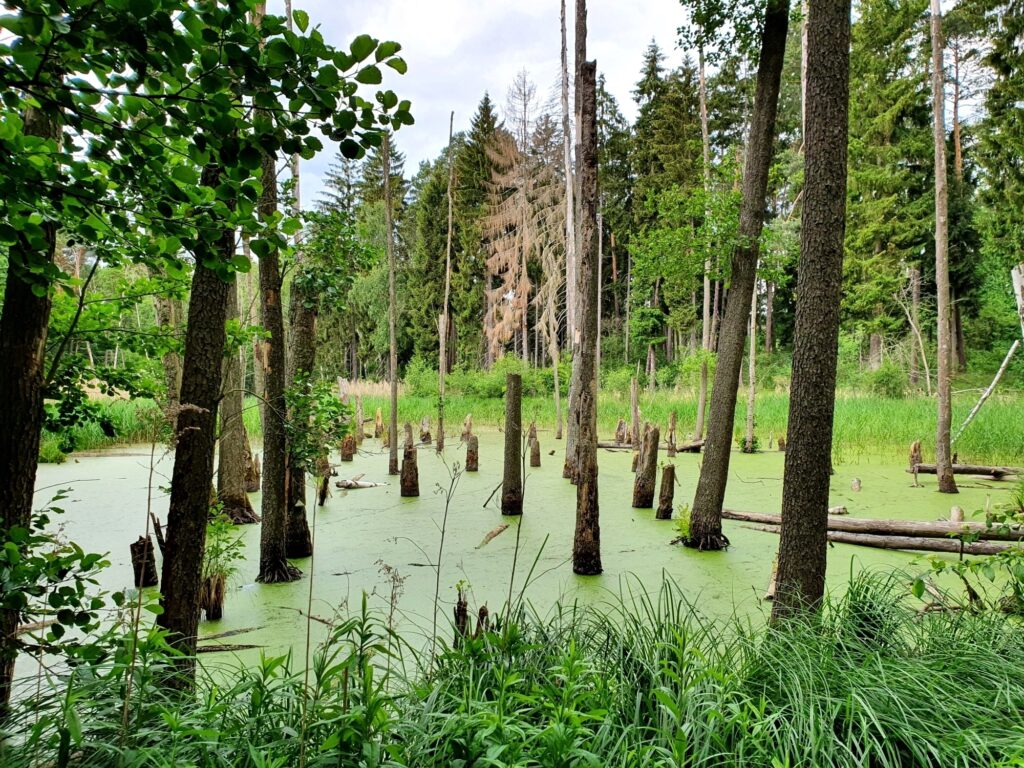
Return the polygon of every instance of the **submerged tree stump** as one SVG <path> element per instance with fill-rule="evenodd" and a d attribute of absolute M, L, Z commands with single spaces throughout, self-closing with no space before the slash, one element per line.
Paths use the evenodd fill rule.
<path fill-rule="evenodd" d="M 464 419 L 461 437 L 462 441 L 467 441 L 472 435 L 473 423 L 472 414 L 468 413 Z"/>
<path fill-rule="evenodd" d="M 247 459 L 245 479 L 246 493 L 254 493 L 260 491 L 261 475 L 261 469 L 259 456 L 252 454 L 247 445 Z"/>
<path fill-rule="evenodd" d="M 479 444 L 477 435 L 469 435 L 467 442 L 466 457 L 466 464 L 465 468 L 467 472 L 478 472 L 478 466 Z"/>
<path fill-rule="evenodd" d="M 652 508 L 654 499 L 656 480 L 658 453 L 658 444 L 660 433 L 658 426 L 653 426 L 646 432 L 635 479 L 632 506 L 636 508 Z"/>
<path fill-rule="evenodd" d="M 355 401 L 356 405 L 355 412 L 355 438 L 357 445 L 360 445 L 365 437 L 364 432 L 364 417 L 361 396 L 356 396 Z"/>
<path fill-rule="evenodd" d="M 139 537 L 134 543 L 130 544 L 131 559 L 134 573 L 134 583 L 137 588 L 153 587 L 158 585 L 158 578 L 155 563 L 155 554 L 152 541 L 148 535 Z"/>
<path fill-rule="evenodd" d="M 306 509 L 302 502 L 294 505 L 289 509 L 286 527 L 285 546 L 286 558 L 296 559 L 310 557 L 313 551 L 311 537 L 306 514 Z"/>
<path fill-rule="evenodd" d="M 535 468 L 541 466 L 541 450 L 538 439 L 535 436 L 530 443 L 530 467 Z"/>
<path fill-rule="evenodd" d="M 624 418 L 619 418 L 615 431 L 614 442 L 620 444 L 627 442 L 626 437 L 626 426 Z"/>
<path fill-rule="evenodd" d="M 341 461 L 345 462 L 349 462 L 353 461 L 354 455 L 357 449 L 357 442 L 355 436 L 351 434 L 344 436 L 342 441 L 340 451 L 341 457 Z"/>
<path fill-rule="evenodd" d="M 385 431 L 381 408 L 377 408 L 375 413 L 374 434 L 374 438 L 383 438 Z"/>
<path fill-rule="evenodd" d="M 226 592 L 226 577 L 222 574 L 215 574 L 204 579 L 201 586 L 199 602 L 201 610 L 205 612 L 207 620 L 218 620 L 222 619 Z"/>
<path fill-rule="evenodd" d="M 675 466 L 672 464 L 667 464 L 663 466 L 659 498 L 659 503 L 656 515 L 656 519 L 663 520 L 670 520 L 672 517 L 673 509 L 675 478 Z"/>
<path fill-rule="evenodd" d="M 417 450 L 412 442 L 412 429 L 410 424 L 406 422 L 406 444 L 404 448 L 400 476 L 400 496 L 408 498 L 420 496 L 417 457 Z"/>
<path fill-rule="evenodd" d="M 511 373 L 507 375 L 504 460 L 504 469 L 501 499 L 501 510 L 503 515 L 521 515 L 523 507 L 522 471 L 522 457 L 521 375 Z"/>
<path fill-rule="evenodd" d="M 453 647 L 456 649 L 460 648 L 464 641 L 468 637 L 469 627 L 468 602 L 466 598 L 465 591 L 460 587 L 458 590 L 457 602 L 453 612 L 455 632 L 453 640 Z"/>
<path fill-rule="evenodd" d="M 631 472 L 635 473 L 637 470 L 640 455 L 640 451 L 633 451 L 632 456 L 631 468 Z"/>
<path fill-rule="evenodd" d="M 425 415 L 421 420 L 419 436 L 422 443 L 430 445 L 432 441 L 430 417 Z"/>

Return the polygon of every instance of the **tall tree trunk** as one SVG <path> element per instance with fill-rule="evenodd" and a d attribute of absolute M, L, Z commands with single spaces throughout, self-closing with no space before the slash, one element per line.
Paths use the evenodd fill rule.
<path fill-rule="evenodd" d="M 181 371 L 181 364 L 179 356 L 176 350 L 168 348 L 162 356 L 165 385 L 167 393 L 167 408 L 169 413 L 175 413 L 179 402 L 179 395 Z M 156 325 L 163 335 L 170 337 L 174 336 L 178 323 L 174 311 L 175 307 L 173 298 L 167 294 L 159 294 L 154 297 L 154 306 L 156 318 Z M 148 269 L 149 276 L 154 279 L 158 279 L 163 274 L 155 267 L 149 264 Z"/>
<path fill-rule="evenodd" d="M 805 181 L 797 291 L 795 342 L 788 426 L 789 441 L 785 458 L 781 535 L 772 618 L 776 619 L 820 604 L 824 590 L 827 543 L 827 521 L 845 223 L 847 156 L 850 24 L 851 0 L 817 0 L 810 4 L 809 30 L 807 131 L 805 142 Z"/>
<path fill-rule="evenodd" d="M 744 447 L 744 453 L 754 453 L 756 449 L 755 440 L 755 411 L 756 389 L 756 337 L 757 293 L 755 288 L 750 310 L 749 330 L 748 369 L 748 394 L 746 416 Z"/>
<path fill-rule="evenodd" d="M 706 416 L 709 372 L 709 363 L 708 358 L 711 347 L 711 281 L 710 276 L 712 265 L 710 256 L 705 259 L 703 279 L 702 306 L 702 355 L 697 412 L 693 440 L 699 440 L 703 435 Z M 711 167 L 706 84 L 706 59 L 702 41 L 698 46 L 699 102 L 702 143 L 703 183 L 705 195 L 710 192 Z"/>
<path fill-rule="evenodd" d="M 953 45 L 953 94 L 952 113 L 954 156 L 954 172 L 958 182 L 963 182 L 963 161 L 961 124 L 959 116 L 959 109 L 961 97 L 961 53 L 960 44 Z"/>
<path fill-rule="evenodd" d="M 877 332 L 872 332 L 869 337 L 869 345 L 868 368 L 871 371 L 877 371 L 881 367 L 882 361 L 883 338 L 881 334 Z"/>
<path fill-rule="evenodd" d="M 722 326 L 711 403 L 707 441 L 691 515 L 690 534 L 685 544 L 703 550 L 718 550 L 729 544 L 721 529 L 721 513 L 727 481 L 739 376 L 754 285 L 759 241 L 763 224 L 769 167 L 771 163 L 780 83 L 788 24 L 789 0 L 768 0 L 756 84 L 756 91 L 743 182 L 739 232 L 741 243 L 733 252 L 730 291 Z"/>
<path fill-rule="evenodd" d="M 237 524 L 258 522 L 246 490 L 246 477 L 250 467 L 250 451 L 243 418 L 243 374 L 241 350 L 235 350 L 224 356 L 222 397 L 220 408 L 220 431 L 217 479 L 218 499 L 223 507 L 223 512 Z M 238 295 L 238 279 L 227 287 L 225 301 L 226 321 L 237 320 L 239 316 Z"/>
<path fill-rule="evenodd" d="M 302 277 L 303 264 L 300 259 L 295 266 L 298 272 L 292 282 L 289 308 L 291 337 L 290 342 L 291 353 L 287 373 L 287 384 L 292 387 L 301 376 L 309 377 L 314 371 L 316 355 L 316 327 L 318 316 L 317 297 L 310 294 Z M 288 497 L 286 528 L 298 523 L 302 531 L 298 540 L 304 539 L 309 526 L 301 522 L 307 508 L 306 500 L 305 470 L 293 460 L 289 445 L 286 466 Z"/>
<path fill-rule="evenodd" d="M 442 310 L 439 320 L 439 384 L 437 453 L 443 452 L 445 439 L 444 431 L 446 376 L 448 368 L 448 359 L 449 315 L 452 257 L 455 166 L 452 147 L 454 115 L 452 110 L 450 117 L 448 152 L 449 175 L 447 190 L 448 215 L 447 228 L 445 280 Z"/>
<path fill-rule="evenodd" d="M 571 417 L 577 425 L 576 481 L 577 489 L 576 521 L 573 551 L 573 569 L 576 574 L 593 575 L 601 573 L 597 447 L 597 371 L 596 367 L 598 292 L 595 233 L 597 222 L 597 134 L 596 111 L 596 62 L 586 60 L 586 0 L 576 0 L 576 94 L 580 133 L 579 155 L 580 226 L 579 271 L 579 318 L 580 340 L 574 366 L 579 368 L 579 386 Z"/>
<path fill-rule="evenodd" d="M 177 418 L 176 443 L 161 580 L 163 610 L 156 622 L 169 632 L 169 640 L 183 655 L 176 664 L 179 677 L 169 680 L 174 687 L 192 684 L 200 607 L 201 570 L 210 506 L 210 490 L 212 482 L 218 402 L 221 392 L 226 330 L 228 286 L 207 263 L 207 255 L 226 262 L 234 255 L 234 231 L 224 230 L 214 254 L 197 253 L 191 293 L 183 363 L 181 394 L 182 408 Z M 214 189 L 219 184 L 220 170 L 213 165 L 203 170 L 202 185 Z"/>
<path fill-rule="evenodd" d="M 603 217 L 600 211 L 597 215 L 597 237 L 598 241 L 597 268 L 597 299 L 596 360 L 595 365 L 598 377 L 600 376 L 601 364 L 601 337 L 603 306 Z"/>
<path fill-rule="evenodd" d="M 388 280 L 389 302 L 388 316 L 389 336 L 389 373 L 390 395 L 389 438 L 389 475 L 399 474 L 398 449 L 398 387 L 396 326 L 397 322 L 396 259 L 394 244 L 392 196 L 390 173 L 390 134 L 384 133 L 382 149 L 385 219 L 385 233 L 388 262 Z"/>
<path fill-rule="evenodd" d="M 521 403 L 522 387 L 521 375 L 511 373 L 507 375 L 506 396 L 506 415 L 504 427 L 505 442 L 504 447 L 504 466 L 501 499 L 501 510 L 503 515 L 521 515 L 523 510 L 522 457 L 522 436 L 523 432 Z"/>
<path fill-rule="evenodd" d="M 4 299 L 0 316 L 0 358 L 4 363 L 0 377 L 0 471 L 0 535 L 5 543 L 11 541 L 9 533 L 13 527 L 30 529 L 33 498 L 43 417 L 43 401 L 45 349 L 52 302 L 49 292 L 38 297 L 25 279 L 29 264 L 54 261 L 58 226 L 53 222 L 42 224 L 45 240 L 42 249 L 35 248 L 22 237 L 9 247 Z M 0 614 L 0 723 L 8 713 L 17 649 L 18 610 L 2 610 Z M 62 126 L 55 118 L 30 107 L 24 115 L 24 133 L 59 144 Z M 6 604 L 8 596 L 5 588 L 0 583 L 0 599 Z"/>
<path fill-rule="evenodd" d="M 954 317 L 954 333 L 956 353 L 956 367 L 958 371 L 965 371 L 967 366 L 966 344 L 964 332 L 962 315 L 959 303 L 954 305 L 953 309 Z"/>
<path fill-rule="evenodd" d="M 920 328 L 919 311 L 920 313 L 921 278 L 920 269 L 916 266 L 910 266 L 909 271 L 909 278 L 911 293 L 911 313 L 912 334 L 916 336 Z M 912 340 L 909 379 L 911 386 L 917 386 L 919 382 L 919 364 L 917 344 Z"/>
<path fill-rule="evenodd" d="M 938 339 L 937 387 L 938 393 L 936 443 L 936 462 L 939 491 L 943 493 L 958 493 L 952 469 L 950 433 L 951 423 L 951 369 L 952 365 L 951 344 L 952 318 L 951 311 L 948 254 L 948 203 L 944 111 L 944 87 L 943 44 L 940 0 L 931 0 L 931 29 L 935 200 L 935 272 L 936 278 Z"/>
<path fill-rule="evenodd" d="M 768 281 L 766 285 L 766 294 L 765 299 L 766 303 L 765 330 L 765 339 L 764 348 L 766 353 L 771 354 L 774 349 L 774 340 L 773 315 L 775 288 L 774 282 Z"/>
<path fill-rule="evenodd" d="M 577 275 L 574 186 L 571 144 L 572 129 L 569 114 L 569 84 L 567 42 L 566 11 L 565 0 L 561 0 L 561 108 L 563 139 L 563 166 L 566 208 L 565 219 L 566 287 L 567 347 L 573 349 L 577 325 L 576 318 L 576 297 Z"/>
<path fill-rule="evenodd" d="M 273 246 L 259 261 L 261 325 L 270 337 L 261 345 L 264 363 L 265 402 L 263 430 L 263 449 L 260 560 L 257 582 L 280 583 L 298 579 L 301 572 L 286 560 L 287 493 L 286 406 L 284 395 L 286 370 L 285 361 L 285 334 L 282 301 L 282 280 L 278 250 Z M 278 200 L 276 154 L 264 153 L 262 165 L 262 193 L 258 205 L 260 217 L 267 223 L 278 214 Z M 254 25 L 262 24 L 266 3 L 258 1 L 253 12 Z"/>

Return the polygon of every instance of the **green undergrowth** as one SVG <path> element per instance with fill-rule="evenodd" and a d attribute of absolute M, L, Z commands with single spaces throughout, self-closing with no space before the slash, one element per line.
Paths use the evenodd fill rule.
<path fill-rule="evenodd" d="M 834 459 L 839 463 L 860 457 L 879 457 L 892 462 L 906 461 L 911 442 L 921 440 L 927 462 L 932 454 L 936 425 L 936 402 L 926 397 L 893 398 L 842 391 L 837 395 L 834 425 Z M 1024 463 L 1024 397 L 1010 394 L 992 396 L 953 447 L 961 463 Z M 698 399 L 694 391 L 656 390 L 653 394 L 645 389 L 640 396 L 641 419 L 657 423 L 665 430 L 671 411 L 678 412 L 677 441 L 681 443 L 692 436 Z M 476 428 L 496 428 L 504 422 L 505 399 L 455 395 L 446 398 L 447 432 L 456 432 L 466 414 L 472 414 Z M 756 432 L 762 449 L 777 445 L 778 437 L 786 435 L 789 401 L 787 392 L 767 391 L 759 393 L 756 400 Z M 619 417 L 629 421 L 629 396 L 602 390 L 598 399 L 598 416 L 601 439 L 611 440 Z M 399 401 L 399 420 L 417 423 L 426 415 L 436 422 L 438 398 L 404 394 Z M 523 396 L 523 418 L 536 421 L 541 428 L 552 429 L 556 422 L 552 397 Z M 953 434 L 977 402 L 975 392 L 964 392 L 954 398 Z M 386 416 L 389 407 L 387 397 L 363 397 L 364 412 L 369 419 L 378 407 Z M 734 431 L 737 446 L 745 430 L 745 396 L 737 406 Z M 563 417 L 568 403 L 562 399 Z"/>
<path fill-rule="evenodd" d="M 205 768 L 257 768 L 293 766 L 665 766 L 851 766 L 1018 766 L 1024 754 L 1024 643 L 1017 621 L 996 614 L 959 612 L 918 613 L 908 604 L 905 578 L 857 576 L 843 596 L 828 602 L 820 619 L 780 626 L 704 620 L 670 581 L 651 599 L 640 589 L 603 608 L 564 606 L 543 618 L 521 609 L 512 621 L 498 621 L 456 650 L 440 650 L 435 659 L 406 650 L 399 659 L 396 640 L 368 610 L 335 622 L 330 641 L 316 652 L 308 670 L 294 657 L 265 658 L 252 667 L 205 665 L 196 692 L 180 695 L 156 682 L 168 671 L 168 652 L 157 634 L 143 637 L 133 671 L 127 637 L 102 660 L 55 677 L 19 704 L 7 739 L 0 743 L 0 763 L 11 768 L 34 766 L 201 766 Z"/>
<path fill-rule="evenodd" d="M 51 432 L 44 429 L 41 435 L 39 458 L 41 463 L 61 463 L 72 451 L 83 451 L 96 450 L 113 446 L 145 442 L 151 439 L 154 431 L 154 425 L 159 413 L 157 404 L 151 399 L 140 398 L 131 400 L 121 399 L 94 401 L 95 413 L 93 417 L 58 432 Z"/>

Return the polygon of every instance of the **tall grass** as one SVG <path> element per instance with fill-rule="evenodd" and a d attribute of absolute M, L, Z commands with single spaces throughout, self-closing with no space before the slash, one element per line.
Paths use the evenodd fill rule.
<path fill-rule="evenodd" d="M 118 399 L 97 401 L 98 410 L 97 420 L 89 420 L 68 429 L 65 434 L 42 431 L 40 447 L 40 461 L 46 463 L 59 463 L 66 458 L 66 448 L 71 447 L 76 451 L 91 451 L 113 446 L 142 443 L 151 439 L 159 410 L 157 405 L 152 399 L 141 398 L 132 400 Z M 114 431 L 114 435 L 108 435 L 99 424 L 99 417 L 108 420 Z"/>
<path fill-rule="evenodd" d="M 167 657 L 157 637 L 146 642 L 136 669 L 136 695 L 127 732 L 122 728 L 123 655 L 65 678 L 51 694 L 23 702 L 8 739 L 0 744 L 3 766 L 190 766 L 248 768 L 295 765 L 301 751 L 309 766 L 711 766 L 857 766 L 990 766 L 1019 764 L 1024 751 L 1024 645 L 1017 623 L 995 614 L 916 613 L 905 605 L 906 584 L 896 578 L 860 577 L 814 621 L 777 627 L 704 621 L 670 581 L 652 599 L 640 588 L 602 609 L 565 606 L 545 618 L 523 612 L 405 677 L 389 655 L 386 631 L 366 610 L 337 624 L 328 644 L 315 655 L 308 687 L 289 657 L 265 659 L 254 668 L 218 669 L 202 680 L 196 693 L 182 697 L 155 684 Z"/>

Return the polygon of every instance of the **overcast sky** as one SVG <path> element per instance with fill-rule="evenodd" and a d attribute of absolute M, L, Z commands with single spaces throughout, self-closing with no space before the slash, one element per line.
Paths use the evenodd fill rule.
<path fill-rule="evenodd" d="M 406 173 L 411 176 L 421 160 L 434 158 L 447 142 L 449 111 L 455 110 L 455 131 L 465 129 L 485 91 L 503 110 L 507 88 L 518 71 L 526 67 L 542 98 L 558 85 L 560 47 L 559 0 L 294 0 L 294 8 L 308 11 L 312 24 L 319 24 L 328 43 L 345 48 L 360 33 L 401 42 L 409 73 L 401 77 L 387 68 L 385 84 L 411 103 L 416 125 L 402 128 L 395 137 L 398 148 L 406 154 Z M 636 113 L 630 92 L 639 76 L 643 52 L 654 37 L 667 55 L 666 64 L 672 67 L 683 58 L 674 41 L 684 15 L 679 0 L 590 0 L 588 7 L 588 58 L 595 59 L 608 87 L 630 120 Z M 336 153 L 332 146 L 302 166 L 302 194 L 304 207 L 310 207 L 320 194 L 322 175 Z M 567 0 L 571 63 L 574 1 Z M 283 0 L 270 0 L 270 10 L 283 14 Z"/>

